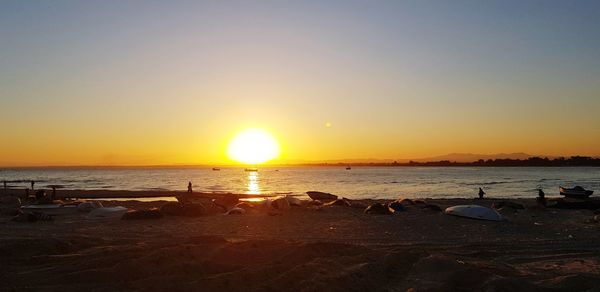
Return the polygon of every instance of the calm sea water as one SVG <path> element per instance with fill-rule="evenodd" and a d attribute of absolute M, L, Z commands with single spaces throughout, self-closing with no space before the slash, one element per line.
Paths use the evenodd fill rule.
<path fill-rule="evenodd" d="M 223 191 L 256 194 L 261 193 L 290 192 L 296 194 L 302 194 L 309 190 L 325 191 L 351 198 L 368 198 L 425 197 L 437 198 L 450 197 L 474 197 L 477 193 L 478 187 L 482 187 L 490 196 L 509 197 L 532 197 L 537 195 L 537 188 L 542 187 L 548 195 L 558 195 L 558 186 L 563 185 L 568 186 L 579 185 L 600 192 L 600 168 L 584 167 L 544 168 L 522 167 L 356 167 L 346 171 L 343 167 L 283 167 L 279 168 L 265 167 L 256 172 L 246 172 L 241 168 L 223 168 L 217 172 L 209 168 L 163 169 L 10 169 L 0 170 L 0 180 L 24 182 L 10 182 L 10 186 L 27 187 L 27 180 L 35 180 L 38 188 L 53 184 L 61 184 L 70 189 L 150 190 L 186 190 L 188 181 L 192 181 L 195 191 Z"/>

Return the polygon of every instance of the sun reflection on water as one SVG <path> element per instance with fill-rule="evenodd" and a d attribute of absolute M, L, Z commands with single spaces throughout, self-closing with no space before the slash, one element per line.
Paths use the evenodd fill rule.
<path fill-rule="evenodd" d="M 248 181 L 246 194 L 260 194 L 260 190 L 258 172 L 252 171 L 254 172 L 248 172 Z"/>

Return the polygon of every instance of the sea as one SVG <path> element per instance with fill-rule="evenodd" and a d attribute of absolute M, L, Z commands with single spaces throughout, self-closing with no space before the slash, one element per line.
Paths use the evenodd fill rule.
<path fill-rule="evenodd" d="M 247 171 L 238 167 L 224 167 L 217 170 L 202 167 L 194 168 L 84 168 L 80 169 L 68 168 L 46 168 L 34 169 L 28 168 L 0 169 L 0 181 L 7 181 L 8 186 L 23 188 L 30 186 L 30 181 L 34 179 L 36 188 L 44 188 L 50 185 L 61 185 L 69 189 L 98 190 L 145 190 L 186 191 L 188 182 L 192 182 L 194 191 L 258 194 L 288 193 L 300 195 L 311 190 L 327 192 L 352 199 L 371 198 L 468 198 L 477 196 L 479 186 L 486 192 L 488 197 L 517 198 L 537 197 L 537 190 L 541 187 L 548 196 L 559 195 L 559 186 L 571 187 L 577 185 L 600 192 L 600 167 L 366 167 L 353 167 L 348 171 L 346 167 L 330 166 L 318 167 L 259 167 L 257 172 Z"/>

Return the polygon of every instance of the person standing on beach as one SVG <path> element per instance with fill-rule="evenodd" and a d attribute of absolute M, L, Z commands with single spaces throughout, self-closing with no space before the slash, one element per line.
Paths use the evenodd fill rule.
<path fill-rule="evenodd" d="M 538 191 L 538 198 L 537 196 L 536 201 L 540 206 L 545 207 L 547 206 L 547 202 L 545 198 L 545 194 L 541 188 Z"/>
<path fill-rule="evenodd" d="M 35 180 L 34 182 L 32 179 L 31 184 L 31 189 L 33 192 L 34 188 Z"/>
<path fill-rule="evenodd" d="M 7 184 L 5 179 L 3 182 L 3 187 L 5 191 L 7 188 Z"/>
<path fill-rule="evenodd" d="M 190 193 L 192 193 L 193 192 L 192 187 L 192 185 L 191 180 L 188 184 L 187 192 Z"/>
<path fill-rule="evenodd" d="M 478 192 L 479 199 L 483 199 L 485 194 L 485 193 L 480 186 L 479 190 L 479 194 Z"/>

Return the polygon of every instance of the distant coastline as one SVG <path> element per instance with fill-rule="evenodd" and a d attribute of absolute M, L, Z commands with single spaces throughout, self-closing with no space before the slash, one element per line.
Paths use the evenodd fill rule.
<path fill-rule="evenodd" d="M 560 157 L 551 159 L 546 157 L 539 157 L 535 156 L 524 159 L 480 159 L 476 161 L 468 162 L 453 161 L 449 160 L 429 161 L 418 161 L 410 160 L 407 162 L 400 162 L 396 161 L 388 162 L 323 162 L 276 164 L 267 164 L 261 167 L 269 168 L 286 167 L 345 167 L 349 166 L 356 167 L 600 167 L 600 158 L 585 156 Z M 242 168 L 246 166 L 242 165 L 227 165 L 223 164 L 215 165 L 206 164 L 198 165 L 106 165 L 56 166 L 0 166 L 0 170 L 17 169 L 140 169 L 149 168 L 166 169 L 189 168 L 210 168 L 216 166 L 227 168 Z"/>
<path fill-rule="evenodd" d="M 392 167 L 396 166 L 409 167 L 420 167 L 425 166 L 442 167 L 580 167 L 584 166 L 589 167 L 600 167 L 600 158 L 596 158 L 585 156 L 573 156 L 568 158 L 562 157 L 551 159 L 544 157 L 531 157 L 527 159 L 481 159 L 471 162 L 461 162 L 446 160 L 422 162 L 417 161 L 401 162 L 396 161 L 389 163 L 337 163 L 309 164 L 306 166 L 334 166 L 332 165 L 344 166 L 348 165 L 355 166 L 388 166 Z"/>

